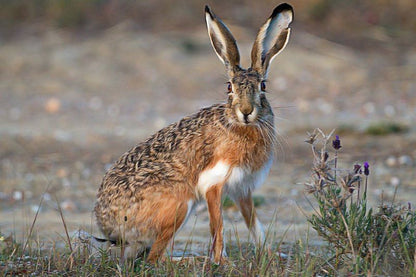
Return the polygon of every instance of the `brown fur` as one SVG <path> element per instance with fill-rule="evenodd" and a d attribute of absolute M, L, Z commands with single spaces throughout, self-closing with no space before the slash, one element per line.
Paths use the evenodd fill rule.
<path fill-rule="evenodd" d="M 149 262 L 156 262 L 163 253 L 172 237 L 184 221 L 189 210 L 188 204 L 190 200 L 196 201 L 201 198 L 206 198 L 210 219 L 210 228 L 213 239 L 214 261 L 218 263 L 222 260 L 223 246 L 223 227 L 221 211 L 221 198 L 229 177 L 233 168 L 243 168 L 250 174 L 260 171 L 271 159 L 275 142 L 274 115 L 264 92 L 260 91 L 260 84 L 265 76 L 257 70 L 240 68 L 238 50 L 234 39 L 222 22 L 207 7 L 207 23 L 211 28 L 210 36 L 216 51 L 220 51 L 219 56 L 228 64 L 227 69 L 233 89 L 229 95 L 227 103 L 213 105 L 166 127 L 122 155 L 105 175 L 97 195 L 97 200 L 94 210 L 100 229 L 108 239 L 125 243 L 129 249 L 129 255 L 134 255 L 151 246 L 148 258 Z M 207 188 L 203 196 L 197 187 L 201 173 L 216 166 L 219 161 L 231 167 L 224 180 Z M 251 184 L 246 188 L 242 188 L 242 195 L 237 195 L 237 202 L 248 227 L 254 234 L 255 212 L 251 197 Z M 233 63 L 228 62 L 228 57 L 232 57 Z M 216 24 L 223 24 L 217 29 Z"/>

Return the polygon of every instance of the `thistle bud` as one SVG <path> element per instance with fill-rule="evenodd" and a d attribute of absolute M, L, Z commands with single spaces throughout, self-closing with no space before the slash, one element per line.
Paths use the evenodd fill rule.
<path fill-rule="evenodd" d="M 325 152 L 324 155 L 324 162 L 326 162 L 328 160 L 329 156 L 328 152 Z"/>
<path fill-rule="evenodd" d="M 341 144 L 340 140 L 338 135 L 337 134 L 335 140 L 332 141 L 332 145 L 335 150 L 338 150 L 342 147 Z"/>
<path fill-rule="evenodd" d="M 354 173 L 356 174 L 360 174 L 361 172 L 361 165 L 357 164 L 355 164 L 354 167 Z"/>
<path fill-rule="evenodd" d="M 368 162 L 364 162 L 364 173 L 367 177 L 368 176 L 370 172 L 369 169 L 369 163 Z"/>

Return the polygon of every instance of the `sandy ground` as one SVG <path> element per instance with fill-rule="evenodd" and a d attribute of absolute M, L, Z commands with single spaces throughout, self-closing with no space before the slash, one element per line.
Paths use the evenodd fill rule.
<path fill-rule="evenodd" d="M 126 150 L 164 126 L 205 106 L 226 100 L 225 73 L 222 65 L 212 50 L 204 26 L 193 32 L 152 34 L 137 32 L 126 22 L 100 33 L 90 36 L 78 36 L 58 30 L 54 30 L 0 42 L 0 231 L 5 234 L 14 233 L 18 238 L 27 233 L 42 200 L 42 204 L 34 229 L 41 240 L 51 241 L 64 235 L 63 225 L 57 210 L 57 201 L 61 204 L 69 232 L 82 228 L 99 235 L 91 212 L 98 187 L 106 169 Z M 292 38 L 287 48 L 273 63 L 269 74 L 268 95 L 276 114 L 276 123 L 281 142 L 271 174 L 256 195 L 264 197 L 265 203 L 258 208 L 259 217 L 271 231 L 273 237 L 289 242 L 315 233 L 309 229 L 305 217 L 312 209 L 305 197 L 302 183 L 308 180 L 312 158 L 307 144 L 303 142 L 306 132 L 318 127 L 328 132 L 336 127 L 342 139 L 341 164 L 349 168 L 356 162 L 369 161 L 371 166 L 370 197 L 373 203 L 392 197 L 396 185 L 400 187 L 395 201 L 404 202 L 416 200 L 416 129 L 414 125 L 416 118 L 416 51 L 402 51 L 394 48 L 377 51 L 354 49 L 332 43 L 309 34 L 294 30 Z M 179 246 L 192 236 L 195 245 L 208 243 L 208 216 L 203 204 L 177 236 Z M 373 122 L 392 121 L 410 126 L 408 133 L 383 136 L 368 136 L 364 131 Z M 242 239 L 248 235 L 238 211 L 232 208 L 224 212 L 226 233 L 234 239 L 237 232 Z M 254 34 L 238 27 L 234 32 L 239 44 L 244 66 L 248 65 L 248 58 Z"/>

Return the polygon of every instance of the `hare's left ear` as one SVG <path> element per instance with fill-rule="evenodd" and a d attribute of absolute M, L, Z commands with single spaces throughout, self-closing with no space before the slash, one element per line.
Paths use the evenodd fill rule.
<path fill-rule="evenodd" d="M 251 67 L 259 73 L 266 78 L 269 65 L 272 59 L 284 49 L 288 41 L 290 32 L 289 24 L 293 21 L 293 8 L 289 4 L 283 3 L 276 7 L 271 15 L 260 29 L 258 33 L 252 49 L 251 55 L 252 63 Z"/>
<path fill-rule="evenodd" d="M 225 66 L 228 74 L 231 77 L 236 70 L 237 72 L 240 68 L 240 57 L 238 48 L 235 40 L 233 36 L 230 31 L 224 23 L 212 12 L 208 6 L 205 6 L 205 11 L 207 27 L 209 36 L 213 47 L 216 53 Z"/>

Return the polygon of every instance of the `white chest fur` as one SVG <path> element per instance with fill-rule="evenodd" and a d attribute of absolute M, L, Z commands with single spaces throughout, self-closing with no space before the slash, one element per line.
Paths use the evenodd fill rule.
<path fill-rule="evenodd" d="M 204 197 L 208 189 L 212 186 L 225 183 L 225 193 L 229 195 L 232 199 L 237 199 L 248 194 L 247 193 L 253 190 L 261 185 L 266 178 L 272 165 L 272 158 L 270 158 L 267 163 L 264 164 L 263 167 L 256 171 L 252 171 L 251 169 L 242 167 L 232 167 L 223 161 L 219 161 L 215 166 L 202 172 L 199 177 L 197 187 L 198 194 Z"/>

